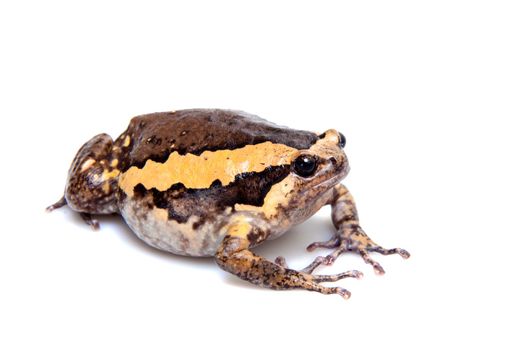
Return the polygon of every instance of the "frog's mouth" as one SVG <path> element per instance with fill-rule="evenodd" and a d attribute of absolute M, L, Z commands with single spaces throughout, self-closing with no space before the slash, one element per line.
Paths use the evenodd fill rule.
<path fill-rule="evenodd" d="M 313 185 L 310 189 L 311 190 L 321 190 L 319 191 L 327 190 L 340 183 L 345 176 L 344 176 L 338 175 L 340 176 L 331 177 L 325 180 Z"/>

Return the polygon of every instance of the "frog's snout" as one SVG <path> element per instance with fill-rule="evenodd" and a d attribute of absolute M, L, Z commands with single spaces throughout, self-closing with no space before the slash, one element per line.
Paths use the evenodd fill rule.
<path fill-rule="evenodd" d="M 341 153 L 332 155 L 328 159 L 329 163 L 333 173 L 338 174 L 339 174 L 339 176 L 343 177 L 347 175 L 350 169 L 349 162 L 346 156 L 342 151 Z"/>

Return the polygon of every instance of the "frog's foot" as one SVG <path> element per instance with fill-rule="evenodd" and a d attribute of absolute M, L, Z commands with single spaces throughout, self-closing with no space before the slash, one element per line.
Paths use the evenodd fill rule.
<path fill-rule="evenodd" d="M 98 230 L 100 227 L 98 220 L 94 219 L 91 214 L 80 212 L 79 214 L 86 224 L 87 224 L 94 230 Z M 46 210 L 47 212 L 51 212 L 68 204 L 66 200 L 64 195 L 60 200 L 53 204 L 47 207 Z"/>
<path fill-rule="evenodd" d="M 246 280 L 254 284 L 278 290 L 291 289 L 301 289 L 318 292 L 324 294 L 337 294 L 346 299 L 350 298 L 351 293 L 346 289 L 339 287 L 327 287 L 319 284 L 323 282 L 334 282 L 344 278 L 359 277 L 359 273 L 355 271 L 349 271 L 337 274 L 329 275 L 315 275 L 290 269 L 285 267 L 280 264 L 274 263 L 252 253 L 249 249 L 249 241 L 244 238 L 232 236 L 226 236 L 219 248 L 215 256 L 218 264 L 221 268 L 236 275 L 242 279 Z M 286 264 L 283 258 L 278 258 L 278 262 Z"/>
<path fill-rule="evenodd" d="M 366 234 L 359 225 L 353 224 L 348 226 L 344 226 L 339 229 L 339 233 L 335 235 L 329 240 L 325 242 L 314 242 L 307 247 L 307 251 L 312 251 L 315 249 L 320 248 L 335 249 L 332 253 L 326 256 L 322 264 L 330 265 L 334 263 L 337 258 L 343 253 L 349 251 L 354 251 L 358 252 L 366 263 L 372 265 L 376 274 L 384 274 L 385 272 L 381 265 L 370 257 L 369 252 L 377 252 L 383 255 L 387 255 L 398 254 L 405 259 L 409 258 L 410 254 L 405 250 L 400 248 L 386 249 L 373 242 Z"/>
<path fill-rule="evenodd" d="M 314 261 L 304 268 L 298 271 L 303 273 L 312 274 L 314 270 L 318 267 L 322 265 L 330 265 L 326 262 L 327 258 L 322 256 L 317 256 L 314 260 Z M 279 256 L 275 259 L 275 263 L 285 268 L 289 268 L 285 258 L 281 256 Z M 363 273 L 357 270 L 354 270 L 350 272 L 354 273 L 352 277 L 359 279 L 363 277 Z"/>

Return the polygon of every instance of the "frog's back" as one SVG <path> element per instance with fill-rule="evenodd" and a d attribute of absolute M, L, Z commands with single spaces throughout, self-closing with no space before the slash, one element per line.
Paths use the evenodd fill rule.
<path fill-rule="evenodd" d="M 240 111 L 216 109 L 188 109 L 179 111 L 154 113 L 133 117 L 125 133 L 120 136 L 123 141 L 129 135 L 130 144 L 120 169 L 124 171 L 133 165 L 142 168 L 147 160 L 164 162 L 174 150 L 182 155 L 189 153 L 199 156 L 203 151 L 232 150 L 253 144 L 269 141 L 273 143 L 282 144 L 298 149 L 307 149 L 318 139 L 317 135 L 311 132 L 292 129 L 280 126 L 253 115 Z"/>
<path fill-rule="evenodd" d="M 307 149 L 319 139 L 315 133 L 291 129 L 271 123 L 253 115 L 238 111 L 211 109 L 194 109 L 143 115 L 132 119 L 128 128 L 117 140 L 124 146 L 119 161 L 121 173 L 119 181 L 119 209 L 127 223 L 138 236 L 152 246 L 178 254 L 198 256 L 213 255 L 224 234 L 221 228 L 235 212 L 236 205 L 262 206 L 266 195 L 273 185 L 283 180 L 290 172 L 290 164 L 284 164 L 285 155 L 298 149 Z"/>

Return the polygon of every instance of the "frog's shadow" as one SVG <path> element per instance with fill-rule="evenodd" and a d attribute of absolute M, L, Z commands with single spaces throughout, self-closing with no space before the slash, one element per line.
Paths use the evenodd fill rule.
<path fill-rule="evenodd" d="M 256 253 L 272 261 L 278 256 L 284 256 L 291 268 L 299 269 L 309 264 L 316 256 L 329 252 L 321 249 L 313 253 L 307 252 L 305 248 L 311 243 L 315 241 L 323 241 L 328 239 L 333 234 L 334 229 L 329 218 L 322 216 L 314 216 L 302 224 L 296 226 L 277 239 L 266 241 L 252 250 Z M 216 264 L 213 258 L 206 258 L 182 256 L 173 254 L 153 248 L 136 236 L 119 215 L 109 215 L 107 216 L 98 216 L 101 232 L 110 228 L 113 234 L 117 234 L 122 241 L 136 249 L 161 259 L 168 259 L 175 264 L 187 265 L 192 267 L 199 266 L 205 268 L 216 269 L 220 270 Z M 231 274 L 224 272 L 225 280 L 228 284 L 250 288 L 260 288 L 243 281 Z M 73 215 L 78 224 L 84 224 L 81 218 L 77 215 Z"/>

